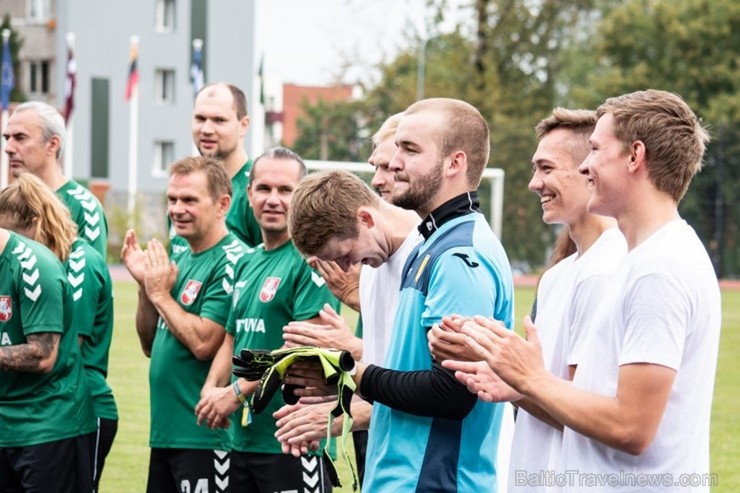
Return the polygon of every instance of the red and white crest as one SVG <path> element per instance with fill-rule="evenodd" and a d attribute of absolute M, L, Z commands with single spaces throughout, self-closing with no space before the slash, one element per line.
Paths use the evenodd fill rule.
<path fill-rule="evenodd" d="M 180 301 L 185 305 L 191 305 L 195 300 L 201 288 L 202 283 L 194 280 L 188 280 L 186 285 L 180 296 Z"/>
<path fill-rule="evenodd" d="M 268 302 L 272 300 L 275 296 L 277 290 L 281 280 L 281 278 L 277 277 L 268 277 L 265 281 L 260 292 L 259 299 L 263 302 Z"/>
<path fill-rule="evenodd" d="M 12 318 L 12 302 L 10 296 L 0 296 L 0 322 L 6 322 Z"/>

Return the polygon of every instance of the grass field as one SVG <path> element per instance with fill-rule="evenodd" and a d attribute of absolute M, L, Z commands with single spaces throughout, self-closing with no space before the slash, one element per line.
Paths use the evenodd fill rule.
<path fill-rule="evenodd" d="M 118 404 L 120 417 L 118 433 L 106 465 L 100 490 L 104 493 L 136 493 L 145 491 L 149 451 L 148 445 L 149 401 L 148 378 L 148 361 L 141 352 L 134 326 L 136 303 L 135 283 L 127 282 L 115 282 L 116 323 L 111 354 L 109 381 L 114 390 Z M 712 415 L 712 472 L 718 475 L 718 486 L 712 491 L 732 493 L 740 491 L 740 471 L 736 468 L 740 461 L 740 361 L 740 291 L 724 291 L 723 296 L 723 328 Z M 533 288 L 517 288 L 516 293 L 516 320 L 520 322 L 531 306 L 534 292 Z M 343 468 L 342 461 L 338 459 L 337 464 L 346 484 L 349 480 L 348 473 Z M 346 487 L 335 491 L 349 492 L 352 488 Z"/>

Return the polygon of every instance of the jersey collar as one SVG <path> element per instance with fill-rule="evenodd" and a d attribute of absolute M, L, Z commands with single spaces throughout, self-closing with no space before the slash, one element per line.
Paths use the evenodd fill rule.
<path fill-rule="evenodd" d="M 480 203 L 477 191 L 469 191 L 453 198 L 444 203 L 432 212 L 422 221 L 418 227 L 419 231 L 426 240 L 438 229 L 444 224 L 452 219 L 476 212 L 480 212 Z"/>

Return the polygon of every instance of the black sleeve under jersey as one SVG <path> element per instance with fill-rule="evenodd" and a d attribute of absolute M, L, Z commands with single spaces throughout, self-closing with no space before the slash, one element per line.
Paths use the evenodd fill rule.
<path fill-rule="evenodd" d="M 367 399 L 413 415 L 451 419 L 463 419 L 476 405 L 477 396 L 469 392 L 454 376 L 454 372 L 446 369 L 434 361 L 431 370 L 411 371 L 397 371 L 370 365 L 365 369 L 361 382 L 361 393 Z"/>

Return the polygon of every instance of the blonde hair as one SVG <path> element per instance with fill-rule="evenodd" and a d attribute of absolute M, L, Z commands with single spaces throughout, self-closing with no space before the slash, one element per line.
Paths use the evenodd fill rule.
<path fill-rule="evenodd" d="M 66 205 L 37 177 L 29 173 L 23 173 L 11 184 L 0 192 L 0 215 L 14 219 L 17 227 L 25 229 L 31 227 L 36 221 L 36 233 L 33 239 L 49 248 L 62 262 L 66 261 L 77 235 L 77 228 Z"/>
<path fill-rule="evenodd" d="M 389 137 L 394 136 L 398 128 L 400 122 L 405 112 L 399 112 L 388 117 L 378 130 L 372 137 L 372 141 L 373 147 L 377 147 L 382 142 Z"/>

